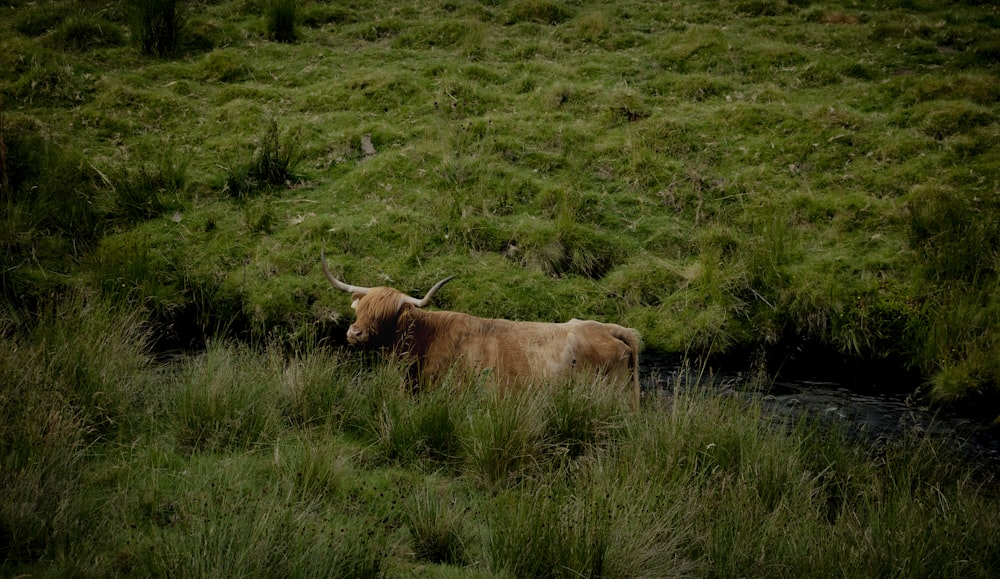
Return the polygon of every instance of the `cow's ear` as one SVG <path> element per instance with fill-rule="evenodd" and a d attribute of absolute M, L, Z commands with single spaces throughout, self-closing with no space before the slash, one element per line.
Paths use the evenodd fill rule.
<path fill-rule="evenodd" d="M 357 309 L 358 304 L 364 294 L 358 293 L 354 293 L 352 296 L 352 303 L 351 305 L 352 309 Z"/>

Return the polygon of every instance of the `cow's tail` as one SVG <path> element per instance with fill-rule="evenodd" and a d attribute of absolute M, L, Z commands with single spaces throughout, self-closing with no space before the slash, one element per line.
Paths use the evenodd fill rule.
<path fill-rule="evenodd" d="M 640 382 L 639 359 L 639 353 L 641 349 L 641 338 L 637 330 L 630 328 L 619 327 L 614 333 L 615 338 L 621 341 L 627 345 L 630 352 L 630 359 L 629 364 L 632 378 L 631 389 L 633 406 L 638 409 L 640 398 Z"/>

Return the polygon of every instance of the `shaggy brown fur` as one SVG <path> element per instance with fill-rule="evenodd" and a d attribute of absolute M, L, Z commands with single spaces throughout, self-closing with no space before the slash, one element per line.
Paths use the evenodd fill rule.
<path fill-rule="evenodd" d="M 353 344 L 379 348 L 412 358 L 411 378 L 418 383 L 437 381 L 453 369 L 487 374 L 498 387 L 518 386 L 556 379 L 570 379 L 578 375 L 600 375 L 628 384 L 634 406 L 639 402 L 638 356 L 641 340 L 635 330 L 613 324 L 574 319 L 564 323 L 518 322 L 500 319 L 486 319 L 451 311 L 425 311 L 408 302 L 408 296 L 392 288 L 380 287 L 352 295 L 358 318 L 348 331 L 348 341 Z"/>

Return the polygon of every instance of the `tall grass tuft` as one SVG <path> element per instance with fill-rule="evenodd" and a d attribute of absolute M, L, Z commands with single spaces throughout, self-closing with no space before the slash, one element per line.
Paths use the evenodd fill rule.
<path fill-rule="evenodd" d="M 282 138 L 276 120 L 272 118 L 266 121 L 266 126 L 251 160 L 244 164 L 228 168 L 225 188 L 231 197 L 246 198 L 262 186 L 272 186 L 285 185 L 295 178 L 294 170 L 302 158 L 296 136 Z"/>
<path fill-rule="evenodd" d="M 5 386 L 3 394 L 4 400 L 2 442 L 5 450 L 0 459 L 0 492 L 5 498 L 0 504 L 0 534 L 3 538 L 0 554 L 6 565 L 36 561 L 47 555 L 65 554 L 72 543 L 82 538 L 89 530 L 80 518 L 85 512 L 72 500 L 86 489 L 84 466 L 88 447 L 86 426 L 78 412 L 51 397 L 27 392 L 11 392 L 11 386 Z M 0 363 L 7 369 L 14 365 L 36 362 L 23 357 L 15 362 L 10 359 L 16 351 L 9 343 L 2 343 L 4 353 Z"/>
<path fill-rule="evenodd" d="M 376 421 L 376 445 L 385 458 L 392 461 L 417 462 L 423 459 L 447 463 L 457 458 L 461 452 L 460 425 L 464 405 L 460 399 L 456 404 L 454 391 L 446 385 L 415 398 L 400 392 L 389 392 L 382 400 L 382 405 Z"/>
<path fill-rule="evenodd" d="M 279 470 L 285 477 L 296 499 L 305 504 L 314 504 L 318 502 L 343 499 L 349 491 L 354 480 L 358 475 L 351 459 L 352 447 L 344 444 L 329 432 L 321 432 L 315 434 L 293 439 L 289 445 L 286 439 L 275 443 L 275 454 L 281 456 Z"/>
<path fill-rule="evenodd" d="M 458 501 L 436 489 L 426 488 L 417 491 L 412 495 L 405 509 L 406 522 L 412 538 L 414 553 L 418 560 L 455 565 L 463 565 L 466 561 L 466 531 L 464 521 L 466 514 Z"/>
<path fill-rule="evenodd" d="M 331 355 L 315 348 L 297 353 L 287 361 L 281 372 L 278 394 L 282 416 L 294 427 L 308 429 L 317 428 L 337 432 L 345 430 L 350 422 L 359 420 L 366 411 L 353 408 L 358 399 L 364 397 L 364 393 L 357 392 L 356 378 L 360 367 L 347 356 L 336 353 Z"/>
<path fill-rule="evenodd" d="M 175 158 L 166 152 L 157 163 L 132 166 L 124 165 L 116 169 L 111 175 L 113 206 L 110 215 L 127 223 L 139 222 L 158 216 L 176 202 L 177 196 L 183 192 L 187 179 L 187 162 Z"/>
<path fill-rule="evenodd" d="M 464 469 L 484 487 L 493 489 L 506 487 L 526 477 L 538 463 L 544 451 L 544 427 L 542 397 L 523 392 L 506 397 L 494 390 L 485 393 L 480 408 L 469 416 L 463 439 Z"/>
<path fill-rule="evenodd" d="M 270 0 L 267 4 L 266 9 L 267 27 L 269 35 L 274 41 L 285 43 L 291 43 L 295 42 L 297 38 L 297 34 L 295 26 L 296 20 L 297 0 Z"/>
<path fill-rule="evenodd" d="M 508 490 L 499 496 L 487 514 L 490 528 L 483 545 L 490 570 L 518 577 L 578 577 L 693 576 L 698 567 L 686 554 L 686 545 L 693 539 L 692 526 L 683 519 L 683 499 L 669 496 L 665 489 L 649 485 L 638 472 L 632 472 L 613 461 L 596 460 L 567 475 L 561 473 Z"/>
<path fill-rule="evenodd" d="M 580 379 L 565 385 L 558 384 L 553 386 L 543 410 L 545 428 L 544 437 L 546 444 L 551 446 L 557 454 L 563 454 L 570 459 L 575 459 L 591 451 L 596 451 L 612 444 L 623 431 L 629 410 L 627 395 L 624 389 L 604 378 L 600 378 Z"/>
<path fill-rule="evenodd" d="M 279 406 L 272 403 L 273 393 L 277 388 L 278 369 L 282 367 L 280 353 L 272 349 L 265 356 L 256 355 L 249 347 L 212 342 L 205 353 L 186 361 L 176 380 L 174 393 L 168 401 L 170 418 L 174 426 L 177 439 L 182 446 L 190 450 L 245 450 L 256 448 L 273 440 L 282 425 L 282 419 Z"/>
<path fill-rule="evenodd" d="M 5 562 L 28 562 L 43 558 L 75 557 L 72 553 L 90 531 L 93 506 L 86 502 L 88 459 L 95 445 L 132 435 L 145 418 L 151 381 L 143 322 L 135 311 L 120 311 L 98 300 L 76 295 L 52 304 L 32 332 L 16 336 L 5 320 L 0 322 L 0 443 L 0 493 L 5 497 L 0 503 L 0 552 Z"/>
<path fill-rule="evenodd" d="M 137 41 L 143 54 L 161 57 L 167 57 L 172 56 L 176 53 L 181 25 L 177 8 L 178 0 L 132 0 L 133 15 L 132 20 L 132 35 Z"/>
<path fill-rule="evenodd" d="M 52 303 L 30 335 L 30 346 L 23 351 L 27 356 L 25 368 L 33 372 L 22 379 L 57 396 L 79 414 L 82 426 L 92 439 L 117 435 L 146 408 L 147 366 L 151 361 L 148 350 L 149 334 L 140 310 L 121 311 L 115 305 L 89 296 L 72 295 L 64 300 Z"/>
<path fill-rule="evenodd" d="M 264 484 L 247 468 L 254 464 L 253 458 L 242 455 L 228 460 L 227 468 L 219 470 L 197 461 L 191 464 L 192 472 L 180 489 L 166 489 L 173 497 L 169 520 L 147 530 L 153 540 L 141 539 L 148 547 L 134 555 L 133 568 L 149 575 L 209 576 L 380 577 L 385 573 L 388 539 L 386 530 L 369 517 L 333 517 L 317 508 L 315 503 L 295 501 L 282 486 Z"/>
<path fill-rule="evenodd" d="M 8 217 L 16 214 L 21 221 L 17 224 L 19 237 L 55 233 L 72 238 L 82 245 L 89 245 L 104 230 L 100 205 L 101 191 L 104 185 L 99 173 L 82 153 L 60 139 L 47 127 L 32 117 L 18 116 L 7 120 L 4 130 L 8 187 L 5 203 L 0 209 L 0 215 Z"/>

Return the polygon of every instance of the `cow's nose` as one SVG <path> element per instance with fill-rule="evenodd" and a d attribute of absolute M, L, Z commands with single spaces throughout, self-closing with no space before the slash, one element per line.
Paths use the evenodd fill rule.
<path fill-rule="evenodd" d="M 362 339 L 363 333 L 362 331 L 352 326 L 347 330 L 347 338 L 349 342 L 356 342 Z"/>

